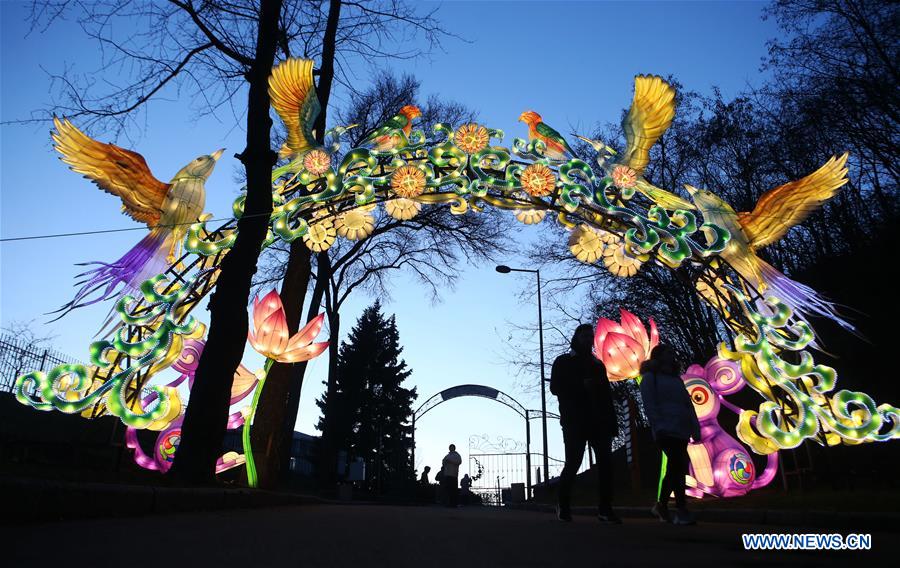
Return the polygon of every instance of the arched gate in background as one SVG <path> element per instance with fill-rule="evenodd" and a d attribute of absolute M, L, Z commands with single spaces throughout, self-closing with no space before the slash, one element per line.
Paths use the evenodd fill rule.
<path fill-rule="evenodd" d="M 413 413 L 412 426 L 413 447 L 412 452 L 412 463 L 415 464 L 415 431 L 417 422 L 429 411 L 444 402 L 461 397 L 478 397 L 494 400 L 506 406 L 514 411 L 525 421 L 526 443 L 526 495 L 531 496 L 531 458 L 530 445 L 531 439 L 530 420 L 542 417 L 542 412 L 538 410 L 528 409 L 515 399 L 499 390 L 489 386 L 472 384 L 464 384 L 448 388 L 434 395 L 421 404 L 417 410 Z M 559 419 L 557 414 L 547 412 L 546 416 L 550 418 Z M 547 448 L 543 447 L 543 454 L 547 455 Z M 547 471 L 545 472 L 544 481 L 548 479 Z"/>

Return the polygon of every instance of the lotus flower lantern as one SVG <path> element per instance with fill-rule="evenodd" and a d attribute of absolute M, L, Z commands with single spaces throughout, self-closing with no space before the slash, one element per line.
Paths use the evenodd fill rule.
<path fill-rule="evenodd" d="M 620 323 L 604 318 L 600 318 L 596 327 L 594 342 L 595 356 L 603 362 L 610 381 L 619 381 L 636 378 L 640 372 L 640 365 L 649 358 L 652 350 L 659 342 L 658 330 L 652 317 L 649 321 L 649 333 L 639 318 L 625 309 L 620 309 Z"/>

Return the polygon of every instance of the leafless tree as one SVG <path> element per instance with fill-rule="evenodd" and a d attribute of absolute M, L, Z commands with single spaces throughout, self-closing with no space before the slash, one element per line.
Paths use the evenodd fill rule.
<path fill-rule="evenodd" d="M 355 291 L 363 290 L 382 298 L 389 297 L 391 274 L 404 271 L 422 284 L 424 291 L 430 291 L 433 300 L 456 281 L 459 265 L 487 260 L 504 247 L 507 223 L 496 211 L 455 215 L 445 206 L 428 206 L 412 220 L 397 220 L 378 210 L 374 231 L 367 239 L 354 242 L 339 240 L 327 252 L 316 254 L 312 261 L 315 282 L 310 310 L 318 308 L 320 297 L 327 317 L 330 343 L 327 387 L 330 393 L 336 383 L 337 358 L 340 336 L 340 311 L 345 301 Z M 374 130 L 397 113 L 402 106 L 417 102 L 420 83 L 410 76 L 396 77 L 388 72 L 375 76 L 371 87 L 355 95 L 353 104 L 337 112 L 340 124 L 359 124 L 350 133 L 348 147 L 355 147 Z M 421 106 L 422 116 L 416 127 L 429 133 L 437 122 L 460 124 L 473 119 L 473 113 L 460 105 L 431 97 Z M 267 269 L 260 281 L 262 285 L 288 277 L 291 272 L 291 259 L 296 259 L 298 254 L 294 244 L 274 248 L 268 256 Z M 288 400 L 287 417 L 295 416 L 299 397 Z M 322 460 L 327 462 L 332 456 L 324 441 Z M 322 464 L 322 471 L 332 471 L 331 467 Z M 262 429 L 258 429 L 259 435 L 269 435 Z M 273 406 L 281 402 L 272 397 Z"/>
<path fill-rule="evenodd" d="M 371 0 L 315 2 L 299 0 L 255 0 L 213 1 L 175 0 L 147 2 L 136 0 L 35 0 L 32 4 L 32 30 L 46 33 L 59 18 L 75 18 L 87 35 L 97 41 L 103 57 L 101 70 L 79 75 L 68 69 L 51 77 L 56 94 L 54 105 L 17 122 L 48 120 L 54 114 L 65 114 L 90 130 L 104 128 L 128 135 L 128 127 L 138 125 L 148 102 L 164 94 L 188 94 L 198 103 L 195 109 L 200 115 L 228 108 L 237 122 L 246 117 L 247 147 L 239 156 L 246 169 L 247 195 L 245 214 L 240 221 L 238 239 L 222 266 L 216 291 L 210 302 L 211 322 L 207 346 L 199 366 L 174 475 L 192 483 L 210 482 L 224 426 L 230 380 L 238 364 L 246 335 L 249 288 L 271 207 L 270 176 L 277 155 L 272 152 L 267 78 L 276 56 L 302 55 L 320 58 L 318 95 L 326 111 L 334 79 L 353 89 L 356 83 L 349 65 L 358 58 L 367 63 L 394 56 L 413 57 L 417 51 L 397 47 L 397 39 L 421 34 L 432 45 L 444 35 L 432 14 L 399 0 Z M 288 322 L 295 328 L 299 325 L 302 293 L 295 289 Z M 305 293 L 303 263 L 288 282 L 297 282 Z M 247 107 L 233 97 L 246 89 Z M 321 113 L 318 132 L 323 133 L 327 114 Z"/>
<path fill-rule="evenodd" d="M 772 74 L 771 81 L 728 100 L 717 90 L 707 97 L 685 91 L 670 77 L 678 92 L 676 121 L 651 151 L 651 162 L 644 175 L 656 185 L 678 192 L 684 182 L 713 191 L 739 211 L 750 211 L 764 192 L 813 172 L 832 156 L 850 150 L 849 182 L 832 202 L 760 254 L 789 275 L 807 275 L 804 281 L 825 292 L 842 293 L 845 300 L 871 305 L 876 301 L 847 291 L 861 289 L 863 282 L 880 282 L 874 258 L 896 232 L 898 186 L 896 157 L 900 143 L 897 120 L 900 97 L 897 87 L 898 35 L 900 11 L 896 4 L 850 0 L 778 0 L 767 8 L 768 15 L 775 18 L 783 33 L 770 42 L 765 66 Z M 620 305 L 658 322 L 664 340 L 674 344 L 686 359 L 700 363 L 713 354 L 716 343 L 729 337 L 713 312 L 694 295 L 688 268 L 671 271 L 647 264 L 633 277 L 621 280 L 604 272 L 602 266 L 581 267 L 559 246 L 541 245 L 532 251 L 532 260 L 566 275 L 546 284 L 561 291 L 584 290 L 586 305 L 598 306 L 596 316 L 611 317 Z M 621 151 L 619 126 L 606 124 L 596 129 L 594 135 Z M 838 337 L 835 351 L 853 353 L 846 337 Z M 862 273 L 834 269 L 839 264 L 857 266 Z M 857 313 L 860 322 L 881 329 L 863 316 Z M 565 318 L 572 319 L 568 311 L 550 310 Z M 590 148 L 578 147 L 580 155 L 590 155 Z"/>

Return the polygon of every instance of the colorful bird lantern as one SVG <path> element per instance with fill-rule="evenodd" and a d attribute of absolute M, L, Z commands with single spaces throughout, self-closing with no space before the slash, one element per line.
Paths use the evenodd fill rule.
<path fill-rule="evenodd" d="M 60 312 L 58 319 L 75 309 L 138 291 L 144 281 L 163 272 L 181 251 L 181 244 L 191 223 L 196 222 L 203 212 L 206 197 L 205 184 L 225 148 L 196 158 L 177 172 L 170 182 L 164 183 L 153 176 L 143 156 L 135 152 L 90 138 L 66 119 L 53 118 L 55 132 L 51 133 L 55 148 L 74 172 L 82 174 L 104 191 L 121 198 L 122 212 L 148 227 L 149 233 L 114 263 L 91 261 L 82 265 L 99 265 L 78 275 L 78 290 L 73 298 L 54 313 Z"/>
<path fill-rule="evenodd" d="M 528 133 L 530 141 L 539 140 L 545 144 L 546 148 L 544 152 L 545 156 L 553 160 L 560 161 L 564 161 L 571 157 L 576 156 L 575 152 L 560 133 L 545 123 L 540 115 L 533 111 L 525 111 L 519 116 L 519 121 L 523 122 L 528 125 L 529 129 Z"/>
<path fill-rule="evenodd" d="M 416 105 L 404 105 L 397 114 L 376 128 L 367 138 L 362 141 L 362 145 L 372 145 L 375 152 L 391 152 L 401 148 L 407 143 L 412 132 L 412 123 L 414 119 L 423 116 L 421 111 Z M 401 138 L 400 131 L 403 135 Z"/>
<path fill-rule="evenodd" d="M 600 318 L 596 327 L 594 342 L 595 356 L 604 363 L 610 382 L 636 378 L 639 374 L 641 364 L 648 359 L 652 350 L 659 342 L 658 330 L 652 317 L 649 321 L 649 333 L 638 317 L 624 309 L 620 309 L 620 323 L 604 318 Z"/>
<path fill-rule="evenodd" d="M 731 407 L 709 375 L 690 378 L 697 405 L 722 404 L 739 413 L 737 439 L 753 452 L 769 456 L 811 440 L 828 445 L 900 440 L 900 409 L 856 391 L 836 388 L 836 370 L 815 361 L 805 348 L 817 344 L 805 316 L 822 314 L 849 328 L 830 301 L 764 263 L 756 252 L 776 241 L 837 193 L 847 182 L 847 155 L 833 158 L 815 172 L 763 194 L 752 211 L 738 212 L 712 192 L 688 187 L 693 203 L 644 179 L 652 147 L 675 120 L 675 89 L 659 76 L 636 76 L 632 105 L 623 122 L 626 144 L 620 155 L 600 140 L 578 137 L 595 149 L 602 173 L 575 155 L 565 138 L 531 111 L 519 116 L 528 126 L 527 140 L 514 138 L 510 146 L 502 146 L 503 132 L 470 122 L 454 130 L 450 124 L 434 124 L 430 133 L 412 127 L 422 111 L 409 104 L 373 130 L 356 148 L 341 148 L 341 137 L 351 126 L 329 128 L 322 135 L 333 143 L 316 142 L 312 131 L 319 113 L 311 60 L 290 59 L 273 68 L 269 86 L 272 103 L 288 134 L 279 157 L 290 161 L 272 170 L 274 209 L 264 247 L 301 241 L 313 252 L 325 251 L 339 238 L 355 242 L 373 234 L 379 203 L 393 219 L 408 220 L 427 207 L 448 205 L 452 214 L 481 211 L 488 206 L 515 211 L 520 222 L 533 225 L 547 217 L 572 230 L 568 244 L 575 257 L 587 263 L 602 262 L 612 273 L 626 278 L 650 261 L 669 267 L 704 266 L 695 289 L 722 317 L 721 323 L 735 333 L 730 343 L 719 346 L 723 357 L 740 363 L 747 384 L 764 399 L 757 410 Z M 223 151 L 198 157 L 165 183 L 155 178 L 140 154 L 91 139 L 63 118 L 55 122 L 54 142 L 65 163 L 123 201 L 124 212 L 149 227 L 148 235 L 115 263 L 102 263 L 83 274 L 78 291 L 62 312 L 121 296 L 110 315 L 111 332 L 90 345 L 91 364 L 64 364 L 19 376 L 14 385 L 16 400 L 43 411 L 55 410 L 91 418 L 113 414 L 131 428 L 163 432 L 146 463 L 167 468 L 179 443 L 181 402 L 173 385 L 151 386 L 149 380 L 174 364 L 183 343 L 204 336 L 191 312 L 213 288 L 223 258 L 235 245 L 247 195 L 235 198 L 234 217 L 215 229 L 206 227 L 205 182 Z M 228 420 L 233 428 L 243 419 L 248 480 L 256 484 L 249 432 L 267 370 L 276 361 L 295 363 L 321 355 L 328 343 L 312 343 L 324 320 L 320 315 L 291 338 L 279 296 L 273 292 L 255 301 L 250 344 L 268 359 L 255 391 L 250 411 Z M 634 378 L 658 341 L 657 328 L 622 309 L 621 323 L 600 319 L 594 349 L 613 382 Z M 711 429 L 702 439 L 712 481 L 706 494 L 723 494 L 738 486 L 756 486 L 765 475 L 755 471 L 743 445 Z M 247 395 L 256 380 L 247 375 L 231 396 Z M 221 468 L 239 464 L 240 454 L 222 455 Z M 130 394 L 146 389 L 156 393 L 135 399 Z M 704 479 L 697 461 L 696 479 Z M 733 481 L 719 481 L 720 471 Z"/>
<path fill-rule="evenodd" d="M 707 223 L 712 223 L 729 231 L 731 239 L 720 256 L 738 273 L 760 291 L 767 291 L 783 302 L 799 315 L 824 317 L 832 320 L 846 329 L 854 331 L 855 327 L 838 313 L 837 306 L 810 287 L 790 279 L 759 257 L 756 251 L 780 240 L 788 231 L 833 198 L 848 181 L 847 152 L 839 157 L 834 156 L 816 171 L 800 179 L 786 183 L 763 194 L 752 211 L 737 212 L 726 202 L 714 193 L 685 184 L 685 187 Z"/>

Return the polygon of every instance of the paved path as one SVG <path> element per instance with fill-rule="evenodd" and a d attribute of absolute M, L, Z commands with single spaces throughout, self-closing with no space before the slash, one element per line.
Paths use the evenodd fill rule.
<path fill-rule="evenodd" d="M 558 566 L 578 567 L 621 566 L 811 566 L 832 565 L 871 566 L 888 565 L 889 558 L 900 550 L 900 538 L 884 533 L 873 534 L 871 551 L 744 551 L 741 542 L 741 532 L 774 532 L 785 529 L 748 525 L 707 523 L 694 527 L 667 526 L 652 520 L 627 520 L 623 526 L 602 526 L 592 517 L 576 517 L 572 524 L 560 523 L 546 513 L 491 509 L 455 509 L 361 505 L 311 505 L 303 506 L 65 522 L 4 527 L 3 566 L 101 566 L 166 568 L 178 566 L 255 568 L 273 566 L 305 567 L 376 566 L 428 568 L 451 566 L 456 568 Z"/>

